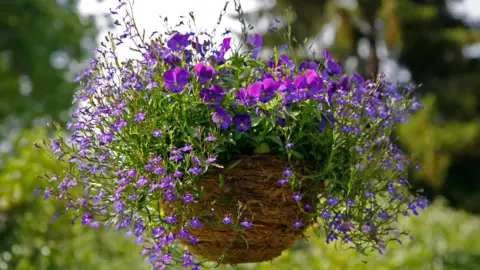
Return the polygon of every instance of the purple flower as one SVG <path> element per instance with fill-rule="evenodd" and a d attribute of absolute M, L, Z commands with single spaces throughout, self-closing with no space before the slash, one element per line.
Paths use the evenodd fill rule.
<path fill-rule="evenodd" d="M 136 184 L 138 187 L 143 186 L 148 182 L 147 178 L 144 176 L 140 176 L 137 182 L 136 183 Z"/>
<path fill-rule="evenodd" d="M 201 88 L 199 92 L 200 99 L 205 102 L 217 103 L 217 104 L 221 102 L 223 98 L 224 89 L 221 86 L 217 85 L 213 85 L 209 88 Z"/>
<path fill-rule="evenodd" d="M 171 91 L 177 93 L 182 92 L 184 87 L 188 82 L 188 71 L 182 68 L 175 68 L 166 71 L 163 73 L 164 83 L 167 88 Z"/>
<path fill-rule="evenodd" d="M 239 224 L 245 227 L 251 227 L 252 225 L 252 224 L 247 218 L 243 218 L 245 219 Z"/>
<path fill-rule="evenodd" d="M 372 227 L 367 223 L 363 223 L 361 227 L 361 231 L 365 233 L 368 233 L 372 231 Z"/>
<path fill-rule="evenodd" d="M 307 86 L 306 91 L 306 97 L 309 98 L 313 96 L 319 92 L 321 90 L 322 86 L 322 78 L 318 76 L 316 72 L 313 70 L 307 70 L 306 75 L 306 82 Z"/>
<path fill-rule="evenodd" d="M 298 220 L 298 217 L 295 222 L 292 224 L 294 226 L 292 227 L 299 228 L 303 226 L 303 223 L 302 222 Z"/>
<path fill-rule="evenodd" d="M 272 79 L 266 79 L 262 81 L 260 92 L 259 101 L 263 103 L 265 103 L 271 100 L 278 88 L 278 83 Z"/>
<path fill-rule="evenodd" d="M 209 156 L 205 162 L 206 163 L 208 164 L 209 163 L 215 162 L 216 160 L 216 156 L 212 155 L 209 155 Z"/>
<path fill-rule="evenodd" d="M 194 200 L 194 197 L 188 192 L 186 192 L 184 196 L 182 198 L 183 201 L 187 203 Z"/>
<path fill-rule="evenodd" d="M 290 168 L 286 168 L 283 172 L 283 175 L 287 177 L 293 174 L 294 173 Z"/>
<path fill-rule="evenodd" d="M 90 214 L 86 212 L 82 217 L 81 224 L 84 225 L 88 224 L 92 221 L 92 217 L 91 214 Z"/>
<path fill-rule="evenodd" d="M 228 225 L 226 224 L 230 224 L 232 221 L 232 220 L 231 216 L 228 215 L 226 216 L 222 219 L 222 223 Z"/>
<path fill-rule="evenodd" d="M 207 66 L 202 62 L 199 63 L 194 66 L 194 70 L 198 78 L 199 83 L 201 84 L 205 84 L 214 77 L 216 73 L 213 67 Z"/>
<path fill-rule="evenodd" d="M 210 132 L 209 131 L 207 138 L 206 136 L 205 141 L 216 141 L 217 138 L 211 135 L 213 134 Z"/>
<path fill-rule="evenodd" d="M 384 220 L 388 218 L 388 214 L 384 212 L 379 212 L 378 215 L 379 218 L 384 219 Z"/>
<path fill-rule="evenodd" d="M 215 111 L 215 112 L 212 117 L 213 122 L 217 124 L 217 126 L 221 128 L 222 129 L 227 129 L 232 121 L 232 119 L 231 115 L 227 113 L 227 111 L 223 108 L 217 108 Z"/>
<path fill-rule="evenodd" d="M 349 77 L 346 73 L 345 75 L 341 76 L 338 81 L 339 83 L 339 89 L 343 90 L 344 91 L 348 91 L 350 88 L 350 84 Z"/>
<path fill-rule="evenodd" d="M 327 199 L 327 203 L 331 205 L 334 205 L 338 203 L 338 199 L 334 197 L 328 196 Z"/>
<path fill-rule="evenodd" d="M 299 63 L 298 70 L 301 71 L 302 71 L 307 69 L 316 70 L 318 66 L 318 64 L 314 62 L 303 61 Z"/>
<path fill-rule="evenodd" d="M 283 185 L 289 182 L 289 180 L 287 179 L 281 179 L 276 182 L 281 183 L 279 184 Z"/>
<path fill-rule="evenodd" d="M 165 232 L 163 228 L 162 227 L 159 227 L 152 229 L 153 238 L 154 237 L 156 238 L 160 236 Z"/>
<path fill-rule="evenodd" d="M 293 147 L 294 145 L 295 144 L 291 142 L 287 142 L 289 143 L 286 143 L 285 148 L 288 149 Z"/>
<path fill-rule="evenodd" d="M 157 129 L 151 132 L 151 134 L 155 137 L 159 137 L 163 136 L 162 132 L 157 128 Z"/>
<path fill-rule="evenodd" d="M 135 116 L 135 122 L 140 122 L 144 120 L 146 115 L 143 111 L 139 111 Z"/>
<path fill-rule="evenodd" d="M 372 198 L 374 194 L 370 191 L 366 191 L 364 194 L 366 197 L 371 198 Z"/>
<path fill-rule="evenodd" d="M 349 199 L 346 200 L 346 205 L 349 206 L 353 205 L 354 204 L 354 200 L 349 198 Z"/>
<path fill-rule="evenodd" d="M 197 217 L 195 217 L 191 219 L 189 223 L 192 227 L 197 228 L 201 227 L 202 225 L 202 224 Z"/>
<path fill-rule="evenodd" d="M 188 40 L 190 36 L 190 34 L 185 34 L 185 35 L 178 33 L 177 33 L 173 35 L 167 43 L 168 48 L 172 50 L 181 50 L 185 48 L 185 47 L 189 45 L 189 41 Z"/>
<path fill-rule="evenodd" d="M 324 208 L 320 214 L 320 216 L 324 218 L 325 219 L 326 219 L 330 218 L 331 214 L 328 210 L 325 209 Z"/>
<path fill-rule="evenodd" d="M 352 229 L 353 227 L 353 223 L 351 221 L 347 221 L 345 222 L 341 225 L 341 229 L 344 231 L 348 231 Z"/>
<path fill-rule="evenodd" d="M 172 214 L 170 215 L 164 217 L 164 218 L 167 223 L 173 223 L 177 221 L 176 217 Z"/>
<path fill-rule="evenodd" d="M 292 195 L 292 197 L 295 201 L 299 201 L 303 198 L 302 197 L 299 192 L 295 192 L 297 193 L 294 193 L 294 195 Z"/>
<path fill-rule="evenodd" d="M 238 90 L 237 97 L 240 101 L 241 102 L 247 106 L 252 106 L 258 102 L 262 88 L 262 83 L 258 82 L 254 82 L 245 89 L 246 88 L 241 88 Z"/>
<path fill-rule="evenodd" d="M 324 53 L 325 61 L 325 65 L 329 74 L 333 74 L 338 75 L 342 72 L 342 67 L 337 63 L 336 59 L 331 58 L 330 54 L 325 50 Z"/>
<path fill-rule="evenodd" d="M 260 50 L 263 43 L 262 37 L 258 33 L 251 36 L 247 39 L 247 45 L 250 53 L 251 52 L 252 54 L 252 58 L 256 58 Z"/>
<path fill-rule="evenodd" d="M 189 172 L 195 175 L 201 173 L 203 171 L 202 168 L 196 166 L 187 170 L 189 171 Z"/>
<path fill-rule="evenodd" d="M 241 132 L 243 132 L 247 131 L 251 124 L 251 120 L 249 115 L 247 114 L 238 114 L 233 117 L 233 123 L 234 123 L 237 130 Z"/>
<path fill-rule="evenodd" d="M 193 150 L 193 147 L 191 145 L 187 144 L 185 144 L 182 148 L 178 149 L 182 152 L 187 152 Z"/>

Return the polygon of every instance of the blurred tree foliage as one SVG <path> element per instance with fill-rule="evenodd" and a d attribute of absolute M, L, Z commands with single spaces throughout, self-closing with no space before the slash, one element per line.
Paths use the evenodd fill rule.
<path fill-rule="evenodd" d="M 419 156 L 424 171 L 416 176 L 417 183 L 426 182 L 430 185 L 431 195 L 438 194 L 444 195 L 452 205 L 480 214 L 480 173 L 475 164 L 480 164 L 480 78 L 480 59 L 465 55 L 466 47 L 480 42 L 480 30 L 475 24 L 466 22 L 452 13 L 450 5 L 462 2 L 453 0 L 276 0 L 256 0 L 263 9 L 245 14 L 246 20 L 255 25 L 260 25 L 266 21 L 276 25 L 276 18 L 285 18 L 283 11 L 290 7 L 291 35 L 298 41 L 296 48 L 305 47 L 317 50 L 316 57 L 322 57 L 317 51 L 326 48 L 349 67 L 354 62 L 353 69 L 367 76 L 382 70 L 388 64 L 394 68 L 393 75 L 402 74 L 402 69 L 409 70 L 409 76 L 394 78 L 400 80 L 410 80 L 422 85 L 417 92 L 422 95 L 428 94 L 425 100 L 427 109 L 414 117 L 411 122 L 400 129 L 402 137 L 401 144 L 411 152 Z M 269 31 L 266 35 L 264 42 L 267 46 L 282 44 L 284 40 L 278 31 Z M 307 37 L 311 42 L 303 43 Z"/>
<path fill-rule="evenodd" d="M 52 172 L 60 170 L 59 164 L 45 155 L 33 146 L 32 142 L 40 140 L 47 135 L 45 128 L 25 131 L 13 142 L 16 153 L 8 159 L 0 175 L 0 270 L 10 269 L 25 270 L 35 269 L 40 270 L 84 270 L 91 269 L 100 270 L 123 269 L 148 269 L 148 265 L 139 254 L 142 246 L 133 243 L 133 238 L 124 237 L 124 232 L 108 230 L 99 228 L 83 227 L 77 220 L 76 225 L 71 226 L 71 215 L 60 215 L 56 221 L 51 221 L 56 212 L 63 212 L 62 205 L 53 198 L 44 200 L 42 195 L 33 195 L 34 190 L 42 185 L 36 176 L 48 171 Z"/>
<path fill-rule="evenodd" d="M 8 116 L 14 117 L 19 120 L 18 124 L 30 125 L 33 118 L 43 116 L 53 116 L 57 119 L 61 112 L 69 109 L 75 85 L 72 81 L 75 76 L 71 77 L 71 63 L 81 62 L 93 47 L 96 29 L 92 19 L 81 17 L 77 10 L 78 0 L 1 0 L 0 6 L 0 122 Z"/>

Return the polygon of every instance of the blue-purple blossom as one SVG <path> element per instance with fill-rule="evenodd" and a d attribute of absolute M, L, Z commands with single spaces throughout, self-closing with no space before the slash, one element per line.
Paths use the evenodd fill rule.
<path fill-rule="evenodd" d="M 252 225 L 252 224 L 247 218 L 243 218 L 245 219 L 239 224 L 245 227 L 251 227 Z"/>
<path fill-rule="evenodd" d="M 232 220 L 231 216 L 227 216 L 229 215 L 225 216 L 222 220 L 222 223 L 228 225 L 226 224 L 230 224 L 232 221 Z"/>
<path fill-rule="evenodd" d="M 243 132 L 247 131 L 251 124 L 251 120 L 249 115 L 247 114 L 238 114 L 233 117 L 233 122 L 235 126 L 235 127 L 238 131 Z"/>
<path fill-rule="evenodd" d="M 218 85 L 212 85 L 211 87 L 207 88 L 201 88 L 199 94 L 200 97 L 202 101 L 207 102 L 213 103 L 217 103 L 217 104 L 221 102 L 223 98 L 224 91 L 222 87 Z"/>
<path fill-rule="evenodd" d="M 299 192 L 297 192 L 293 194 L 292 197 L 295 201 L 299 201 L 303 198 L 302 197 Z"/>
<path fill-rule="evenodd" d="M 205 84 L 211 80 L 215 75 L 216 73 L 212 66 L 204 66 L 206 65 L 202 62 L 201 62 L 196 65 L 195 64 L 194 70 L 197 76 L 199 83 L 204 84 Z"/>
<path fill-rule="evenodd" d="M 188 82 L 188 71 L 182 68 L 176 68 L 165 71 L 163 74 L 164 82 L 164 83 L 167 89 L 168 89 L 173 92 L 177 93 L 182 92 L 185 86 Z"/>
<path fill-rule="evenodd" d="M 177 33 L 173 35 L 167 43 L 167 46 L 172 50 L 182 50 L 187 46 L 189 45 L 189 40 L 190 34 L 183 34 Z"/>
<path fill-rule="evenodd" d="M 214 113 L 212 117 L 213 121 L 217 124 L 217 126 L 223 129 L 227 129 L 232 121 L 232 118 L 230 114 L 228 114 L 226 110 L 223 108 L 217 108 Z"/>
<path fill-rule="evenodd" d="M 252 58 L 256 58 L 262 46 L 263 42 L 262 37 L 258 34 L 254 34 L 247 39 L 247 45 L 252 55 Z"/>

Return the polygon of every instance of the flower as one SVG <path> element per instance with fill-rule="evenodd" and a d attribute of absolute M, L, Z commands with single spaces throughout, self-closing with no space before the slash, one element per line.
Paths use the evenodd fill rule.
<path fill-rule="evenodd" d="M 204 84 L 205 84 L 209 81 L 214 77 L 216 73 L 213 67 L 207 66 L 202 62 L 199 63 L 194 66 L 194 70 L 198 78 L 199 83 Z"/>
<path fill-rule="evenodd" d="M 275 92 L 278 88 L 278 83 L 271 79 L 266 79 L 262 81 L 260 90 L 260 94 L 258 100 L 263 103 L 270 101 L 275 94 Z"/>
<path fill-rule="evenodd" d="M 228 225 L 226 224 L 230 224 L 232 221 L 231 216 L 226 216 L 222 219 L 222 223 Z"/>
<path fill-rule="evenodd" d="M 188 71 L 182 68 L 175 68 L 166 71 L 163 73 L 164 83 L 167 89 L 168 89 L 173 92 L 178 93 L 182 92 L 184 88 L 184 87 L 188 82 Z"/>
<path fill-rule="evenodd" d="M 247 39 L 247 44 L 248 48 L 252 55 L 250 56 L 253 58 L 257 58 L 257 56 L 260 50 L 263 43 L 262 37 L 261 37 L 258 33 L 251 36 Z"/>
<path fill-rule="evenodd" d="M 241 132 L 243 132 L 247 131 L 251 124 L 251 120 L 249 115 L 247 114 L 238 114 L 233 117 L 233 123 L 234 123 L 237 130 Z"/>
<path fill-rule="evenodd" d="M 331 58 L 330 54 L 325 50 L 324 49 L 325 65 L 329 74 L 333 74 L 337 75 L 341 73 L 342 71 L 342 69 L 335 59 Z"/>
<path fill-rule="evenodd" d="M 143 112 L 142 111 L 138 112 L 135 116 L 135 122 L 140 122 L 144 120 L 145 120 L 145 115 L 147 115 Z"/>
<path fill-rule="evenodd" d="M 217 108 L 214 113 L 212 117 L 213 121 L 217 124 L 217 126 L 223 129 L 227 129 L 232 121 L 232 119 L 231 115 L 228 114 L 224 108 Z"/>
<path fill-rule="evenodd" d="M 223 98 L 223 93 L 224 91 L 222 87 L 218 85 L 213 85 L 209 88 L 201 88 L 199 94 L 202 101 L 207 102 L 217 103 L 217 104 L 221 102 Z"/>
<path fill-rule="evenodd" d="M 296 194 L 295 192 L 293 196 L 292 194 L 292 198 L 296 201 L 300 201 L 302 199 L 302 195 L 301 197 L 300 193 L 296 192 Z"/>
<path fill-rule="evenodd" d="M 243 218 L 245 219 L 239 224 L 245 227 L 251 227 L 252 225 L 252 224 L 247 218 Z"/>
<path fill-rule="evenodd" d="M 158 128 L 153 131 L 150 133 L 155 137 L 160 137 L 164 135 L 162 133 Z"/>
<path fill-rule="evenodd" d="M 189 223 L 192 227 L 197 228 L 201 227 L 202 225 L 202 224 L 197 217 L 195 217 L 191 219 Z"/>
<path fill-rule="evenodd" d="M 251 106 L 255 105 L 258 101 L 262 90 L 262 83 L 260 82 L 254 82 L 247 87 L 247 89 L 244 88 L 240 88 L 237 93 L 237 97 L 239 100 L 241 102 L 247 106 Z"/>
<path fill-rule="evenodd" d="M 189 41 L 188 40 L 190 36 L 189 34 L 183 34 L 177 33 L 173 35 L 167 43 L 168 48 L 172 50 L 182 50 L 187 46 L 189 45 Z"/>

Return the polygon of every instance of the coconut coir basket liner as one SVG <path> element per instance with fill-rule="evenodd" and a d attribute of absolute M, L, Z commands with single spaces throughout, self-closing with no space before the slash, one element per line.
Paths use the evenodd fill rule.
<path fill-rule="evenodd" d="M 200 179 L 198 183 L 203 190 L 202 195 L 196 202 L 184 206 L 190 217 L 198 216 L 204 225 L 199 228 L 188 227 L 191 234 L 199 239 L 198 243 L 194 245 L 182 239 L 180 241 L 187 246 L 192 253 L 212 261 L 218 261 L 224 264 L 234 264 L 260 262 L 274 259 L 291 246 L 295 240 L 304 237 L 304 232 L 310 221 L 309 214 L 301 210 L 301 206 L 292 198 L 293 192 L 288 185 L 282 186 L 277 181 L 283 178 L 283 171 L 289 166 L 287 161 L 281 157 L 266 155 L 255 155 L 253 156 L 238 156 L 233 159 L 239 163 L 227 172 L 219 169 L 209 169 Z M 302 202 L 312 204 L 322 187 L 303 184 L 303 197 Z M 307 175 L 314 169 L 303 161 L 296 161 L 292 164 L 294 170 L 301 175 Z M 238 225 L 244 218 L 248 218 L 253 224 L 249 229 Z M 231 215 L 235 224 L 225 225 L 220 222 L 227 215 Z M 175 212 L 175 206 L 163 203 L 165 213 Z M 297 219 L 303 223 L 303 227 L 295 228 L 293 224 Z M 225 174 L 223 187 L 220 187 L 219 174 Z M 297 177 L 296 182 L 303 179 Z"/>

